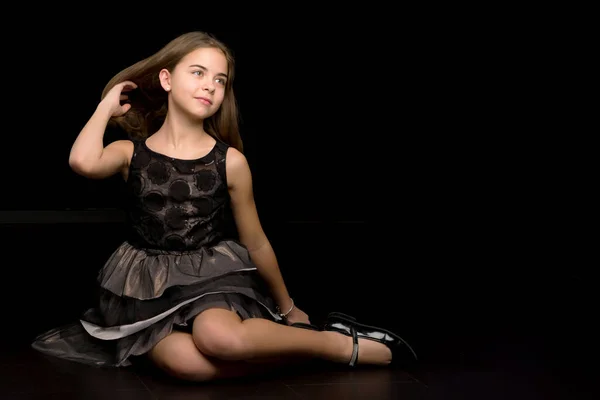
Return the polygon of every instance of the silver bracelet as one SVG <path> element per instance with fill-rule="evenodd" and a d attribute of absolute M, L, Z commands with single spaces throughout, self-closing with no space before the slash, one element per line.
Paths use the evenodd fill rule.
<path fill-rule="evenodd" d="M 292 304 L 290 308 L 286 313 L 282 313 L 280 312 L 279 315 L 284 318 L 293 310 L 295 306 L 293 298 L 290 298 Z M 281 311 L 279 307 L 278 306 L 279 312 L 280 310 Z"/>

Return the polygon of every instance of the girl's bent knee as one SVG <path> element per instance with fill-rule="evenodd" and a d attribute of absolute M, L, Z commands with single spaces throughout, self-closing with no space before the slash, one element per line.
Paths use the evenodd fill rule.
<path fill-rule="evenodd" d="M 224 360 L 241 360 L 245 358 L 247 353 L 243 338 L 240 332 L 230 329 L 218 329 L 215 327 L 210 327 L 206 329 L 194 329 L 193 340 L 197 347 L 203 354 Z"/>

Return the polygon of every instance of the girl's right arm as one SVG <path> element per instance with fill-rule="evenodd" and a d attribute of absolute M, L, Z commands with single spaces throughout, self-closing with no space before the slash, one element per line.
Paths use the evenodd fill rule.
<path fill-rule="evenodd" d="M 132 143 L 127 140 L 115 141 L 104 147 L 103 142 L 104 133 L 111 117 L 122 115 L 130 109 L 131 105 L 127 103 L 121 105 L 119 101 L 128 99 L 126 95 L 122 94 L 123 89 L 133 89 L 137 87 L 133 82 L 127 81 L 119 84 L 112 88 L 98 106 L 93 114 L 79 134 L 72 147 L 69 159 L 69 165 L 75 172 L 83 176 L 94 179 L 100 179 L 109 177 L 119 172 L 123 172 L 128 165 L 132 149 Z"/>

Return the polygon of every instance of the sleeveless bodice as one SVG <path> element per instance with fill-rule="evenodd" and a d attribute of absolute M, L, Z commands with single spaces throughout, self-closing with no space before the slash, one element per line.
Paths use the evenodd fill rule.
<path fill-rule="evenodd" d="M 169 251 L 181 251 L 194 250 L 214 243 L 222 238 L 225 214 L 229 199 L 226 177 L 225 164 L 228 145 L 218 140 L 212 150 L 204 157 L 194 160 L 185 160 L 173 158 L 149 149 L 144 140 L 136 140 L 127 182 L 127 188 L 129 200 L 127 205 L 131 231 L 129 242 L 138 247 Z"/>

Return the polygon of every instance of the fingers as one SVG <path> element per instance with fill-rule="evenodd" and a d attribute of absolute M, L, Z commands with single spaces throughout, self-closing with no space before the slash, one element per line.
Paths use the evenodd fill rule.
<path fill-rule="evenodd" d="M 124 81 L 119 84 L 120 88 L 121 86 L 121 91 L 126 92 L 126 91 L 130 91 L 135 89 L 139 86 L 132 81 Z"/>
<path fill-rule="evenodd" d="M 128 101 L 130 97 L 126 94 L 122 94 L 126 92 L 133 90 L 137 88 L 137 86 L 134 82 L 130 81 L 124 81 L 119 84 L 121 91 L 119 98 L 120 102 Z M 132 108 L 131 104 L 127 103 L 121 105 L 121 114 L 124 114 Z"/>

